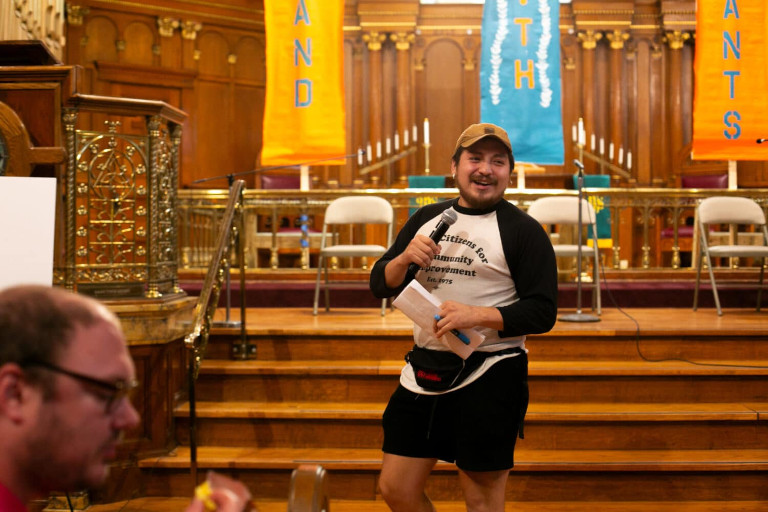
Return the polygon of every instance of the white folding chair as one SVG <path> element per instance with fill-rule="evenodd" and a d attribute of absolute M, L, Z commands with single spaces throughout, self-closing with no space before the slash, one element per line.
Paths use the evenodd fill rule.
<path fill-rule="evenodd" d="M 756 310 L 760 312 L 764 275 L 765 261 L 768 256 L 768 230 L 764 211 L 754 200 L 743 197 L 718 196 L 706 198 L 697 206 L 700 238 L 699 250 L 697 256 L 697 271 L 694 297 L 693 310 L 697 310 L 702 260 L 705 256 L 717 312 L 721 317 L 722 313 L 712 262 L 713 258 L 755 258 L 760 267 Z M 726 245 L 711 245 L 709 224 L 727 224 L 733 226 L 730 243 Z M 754 227 L 756 234 L 762 234 L 762 245 L 751 245 L 739 243 L 744 236 L 744 230 L 749 227 Z"/>
<path fill-rule="evenodd" d="M 358 257 L 379 257 L 385 253 L 392 241 L 394 214 L 391 204 L 383 198 L 375 196 L 346 196 L 335 199 L 326 209 L 323 226 L 314 299 L 313 314 L 317 315 L 322 272 L 324 271 L 325 307 L 329 311 L 329 290 L 328 263 L 331 258 Z M 370 224 L 385 224 L 387 228 L 386 246 L 361 243 L 333 245 L 336 239 L 333 232 L 339 225 L 360 226 L 364 227 Z M 382 317 L 386 312 L 387 299 L 382 299 Z"/>
<path fill-rule="evenodd" d="M 528 214 L 537 220 L 549 230 L 549 226 L 567 225 L 578 226 L 579 221 L 578 198 L 569 196 L 542 197 L 534 201 L 528 209 Z M 586 199 L 581 199 L 581 227 L 591 226 L 593 242 L 592 248 L 584 243 L 581 247 L 582 257 L 591 255 L 593 260 L 592 299 L 592 307 L 599 316 L 601 312 L 600 279 L 599 253 L 597 239 L 596 214 L 593 207 Z M 577 257 L 579 252 L 579 244 L 552 244 L 557 257 Z M 581 273 L 581 268 L 576 270 Z"/>

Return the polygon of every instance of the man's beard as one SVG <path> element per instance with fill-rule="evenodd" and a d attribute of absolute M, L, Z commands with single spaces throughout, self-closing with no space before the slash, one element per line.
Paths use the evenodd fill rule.
<path fill-rule="evenodd" d="M 474 209 L 486 209 L 498 203 L 503 197 L 503 192 L 501 195 L 485 196 L 478 197 L 478 194 L 474 193 L 471 188 L 473 183 L 471 177 L 468 186 L 466 187 L 459 183 L 457 185 L 460 195 L 469 206 Z M 491 183 L 487 183 L 494 188 L 498 182 L 494 181 Z"/>

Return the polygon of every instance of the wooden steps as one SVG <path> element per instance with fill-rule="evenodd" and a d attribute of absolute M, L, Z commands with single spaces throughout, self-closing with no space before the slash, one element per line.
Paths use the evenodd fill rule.
<path fill-rule="evenodd" d="M 674 361 L 651 363 L 644 361 L 538 361 L 530 355 L 529 376 L 533 401 L 572 402 L 669 402 L 674 403 L 697 402 L 760 402 L 768 398 L 768 381 L 765 377 L 768 360 L 701 361 L 697 364 Z M 356 402 L 387 401 L 396 383 L 403 363 L 398 361 L 332 361 L 318 360 L 296 361 L 238 361 L 208 360 L 203 363 L 198 384 L 198 400 L 205 401 L 295 401 L 318 400 Z"/>
<path fill-rule="evenodd" d="M 640 403 L 534 403 L 530 405 L 525 425 L 526 439 L 518 441 L 520 449 L 596 449 L 627 450 L 636 448 L 640 444 L 647 449 L 663 449 L 672 443 L 679 450 L 712 449 L 768 449 L 768 404 L 698 403 L 662 404 Z M 380 423 L 385 404 L 381 402 L 368 403 L 324 402 L 231 402 L 198 402 L 197 407 L 197 434 L 199 444 L 211 447 L 249 447 L 322 448 L 328 446 L 343 448 L 380 448 L 382 439 Z M 177 437 L 183 444 L 189 444 L 188 406 L 177 410 Z"/>
<path fill-rule="evenodd" d="M 507 500 L 516 502 L 539 501 L 645 500 L 658 501 L 695 492 L 699 500 L 739 500 L 746 495 L 762 501 L 768 501 L 768 488 L 765 484 L 765 475 L 768 470 L 768 450 L 527 450 L 521 448 L 516 454 L 516 464 L 507 485 Z M 300 464 L 321 464 L 329 473 L 330 495 L 369 500 L 377 500 L 376 481 L 381 465 L 381 452 L 377 449 L 314 449 L 215 447 L 201 447 L 198 452 L 199 469 L 235 472 L 260 499 L 278 499 L 287 494 L 290 472 Z M 152 467 L 152 474 L 161 469 L 167 470 L 164 482 L 171 487 L 153 488 L 157 479 L 147 484 L 151 495 L 173 495 L 189 487 L 189 449 L 180 448 L 171 456 L 142 461 L 142 467 Z M 436 500 L 461 500 L 455 465 L 439 462 L 430 478 L 428 494 Z M 726 472 L 729 481 L 722 481 Z"/>
<path fill-rule="evenodd" d="M 557 324 L 551 333 L 529 337 L 531 401 L 525 427 L 526 438 L 517 442 L 516 465 L 506 487 L 510 510 L 697 510 L 768 510 L 768 345 L 765 338 L 768 316 L 750 311 L 726 311 L 724 316 L 687 310 L 632 311 L 637 323 L 608 308 L 598 324 Z M 339 311 L 313 317 L 310 310 L 260 310 L 247 322 L 248 342 L 256 347 L 256 359 L 235 362 L 229 358 L 232 344 L 240 342 L 238 329 L 214 329 L 197 384 L 198 469 L 224 471 L 247 482 L 259 502 L 285 503 L 291 471 L 300 464 L 321 464 L 328 472 L 332 510 L 385 510 L 375 487 L 381 462 L 381 414 L 397 382 L 405 354 L 412 344 L 410 323 L 396 311 L 382 318 L 376 309 Z M 177 448 L 171 455 L 140 460 L 145 490 L 148 497 L 189 496 L 189 404 L 180 404 L 175 413 Z M 437 510 L 463 510 L 455 466 L 440 462 L 430 478 L 427 491 L 434 500 L 446 503 Z"/>

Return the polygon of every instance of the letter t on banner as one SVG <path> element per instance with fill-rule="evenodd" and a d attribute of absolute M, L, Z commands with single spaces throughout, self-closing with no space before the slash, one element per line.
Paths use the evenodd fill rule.
<path fill-rule="evenodd" d="M 261 163 L 265 165 L 292 165 L 340 156 L 346 154 L 345 113 L 343 71 L 343 26 L 344 0 L 265 0 L 265 13 L 267 78 Z M 345 163 L 341 157 L 338 162 L 330 161 L 325 164 Z"/>

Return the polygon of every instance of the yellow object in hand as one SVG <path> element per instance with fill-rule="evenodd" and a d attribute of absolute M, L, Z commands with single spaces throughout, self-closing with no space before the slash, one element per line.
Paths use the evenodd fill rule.
<path fill-rule="evenodd" d="M 217 509 L 216 503 L 210 498 L 212 489 L 208 480 L 206 480 L 195 488 L 195 497 L 199 499 L 204 503 L 205 510 L 213 512 Z"/>

